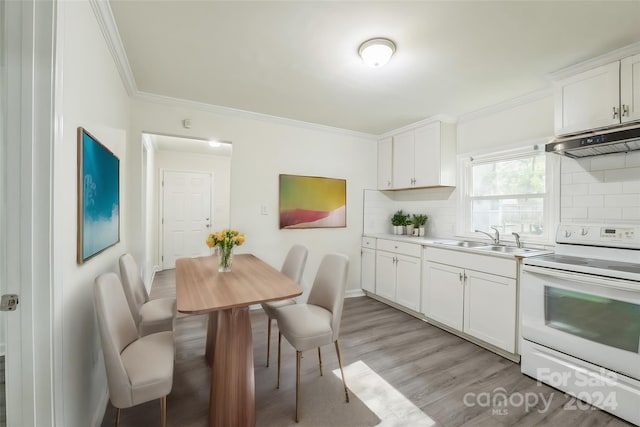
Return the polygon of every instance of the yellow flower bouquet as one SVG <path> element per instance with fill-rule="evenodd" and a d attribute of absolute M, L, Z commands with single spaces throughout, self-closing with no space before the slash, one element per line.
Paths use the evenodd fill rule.
<path fill-rule="evenodd" d="M 238 246 L 243 244 L 245 240 L 245 236 L 236 230 L 228 229 L 224 229 L 224 230 L 207 235 L 206 243 L 209 248 L 217 247 L 218 261 L 218 272 L 230 272 L 231 270 L 233 254 L 233 247 Z"/>

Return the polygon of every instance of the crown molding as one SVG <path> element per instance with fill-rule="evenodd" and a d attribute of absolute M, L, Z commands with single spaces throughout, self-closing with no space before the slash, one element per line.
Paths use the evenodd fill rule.
<path fill-rule="evenodd" d="M 103 34 L 106 43 L 113 58 L 126 90 L 130 97 L 134 96 L 138 92 L 136 83 L 125 51 L 123 46 L 111 8 L 107 0 L 88 0 L 92 8 L 97 19 L 98 24 Z"/>
<path fill-rule="evenodd" d="M 626 57 L 640 53 L 640 41 L 635 43 L 634 43 L 593 58 L 570 66 L 551 73 L 547 74 L 547 78 L 554 82 L 588 70 L 616 61 L 620 60 Z"/>
<path fill-rule="evenodd" d="M 177 98 L 145 92 L 137 91 L 134 97 L 135 100 L 165 105 L 169 106 L 186 108 L 198 110 L 220 115 L 267 122 L 285 125 L 348 136 L 373 140 L 377 140 L 378 136 L 373 134 L 302 121 L 275 116 L 222 106 Z"/>
<path fill-rule="evenodd" d="M 417 121 L 396 129 L 391 130 L 377 136 L 378 139 L 382 139 L 408 131 L 412 130 L 417 128 L 437 121 L 446 123 L 455 124 L 458 122 L 457 118 L 451 115 L 445 114 L 438 114 L 421 120 Z"/>
<path fill-rule="evenodd" d="M 490 106 L 461 115 L 458 120 L 458 124 L 460 124 L 474 120 L 507 110 L 511 109 L 545 98 L 553 96 L 553 91 L 551 87 L 550 87 L 528 93 Z"/>

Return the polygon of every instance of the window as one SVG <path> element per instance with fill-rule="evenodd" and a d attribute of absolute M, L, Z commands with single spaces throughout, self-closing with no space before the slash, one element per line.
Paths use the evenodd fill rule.
<path fill-rule="evenodd" d="M 522 239 L 530 242 L 551 243 L 554 235 L 557 215 L 552 214 L 557 210 L 557 203 L 550 195 L 559 193 L 552 190 L 554 182 L 554 171 L 557 167 L 557 159 L 548 156 L 536 146 L 523 149 L 506 151 L 479 156 L 461 158 L 461 167 L 463 188 L 461 194 L 463 208 L 460 234 L 477 236 L 475 229 L 493 233 L 492 227 L 499 229 L 501 240 L 514 241 L 513 232 L 518 233 Z"/>

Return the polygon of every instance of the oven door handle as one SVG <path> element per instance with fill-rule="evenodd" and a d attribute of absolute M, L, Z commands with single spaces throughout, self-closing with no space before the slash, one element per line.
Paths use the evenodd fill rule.
<path fill-rule="evenodd" d="M 566 272 L 554 269 L 528 265 L 524 265 L 523 270 L 532 273 L 554 277 L 576 282 L 581 282 L 609 288 L 634 291 L 640 291 L 640 283 L 635 282 L 622 279 L 606 278 L 598 276 L 574 272 Z"/>

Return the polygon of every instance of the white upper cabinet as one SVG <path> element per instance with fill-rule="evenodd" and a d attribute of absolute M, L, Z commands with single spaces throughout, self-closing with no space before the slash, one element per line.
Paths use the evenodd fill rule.
<path fill-rule="evenodd" d="M 412 130 L 393 136 L 393 188 L 410 188 L 414 186 L 414 158 L 415 132 Z"/>
<path fill-rule="evenodd" d="M 581 73 L 557 82 L 555 88 L 555 127 L 556 135 L 571 134 L 590 129 L 600 128 L 620 123 L 620 62 L 616 62 Z"/>
<path fill-rule="evenodd" d="M 640 120 L 640 55 L 635 55 L 568 77 L 555 83 L 555 129 L 556 135 L 567 135 L 624 123 Z"/>
<path fill-rule="evenodd" d="M 392 136 L 378 141 L 378 190 L 387 190 L 393 188 L 392 164 L 393 158 L 393 141 Z"/>
<path fill-rule="evenodd" d="M 392 189 L 404 189 L 426 187 L 455 186 L 455 158 L 456 152 L 455 125 L 436 121 L 398 134 L 393 136 Z"/>
<path fill-rule="evenodd" d="M 623 59 L 621 62 L 620 73 L 621 94 L 620 92 L 621 108 L 621 119 L 623 123 L 633 121 L 640 120 L 640 54 Z"/>

